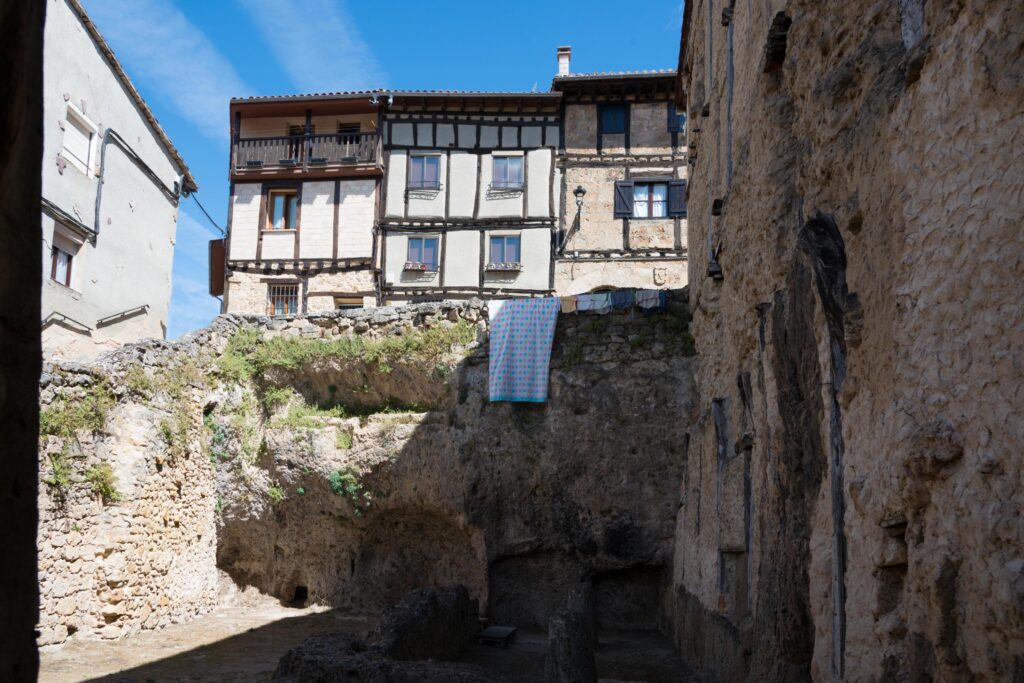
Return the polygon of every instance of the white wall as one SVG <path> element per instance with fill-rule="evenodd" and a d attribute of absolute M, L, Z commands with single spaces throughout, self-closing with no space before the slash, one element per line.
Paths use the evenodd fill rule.
<path fill-rule="evenodd" d="M 232 199 L 232 210 L 231 223 L 229 227 L 230 245 L 230 251 L 228 256 L 229 260 L 252 260 L 256 259 L 257 244 L 259 233 L 259 218 L 262 184 L 258 183 L 239 183 L 234 186 L 234 195 Z"/>
<path fill-rule="evenodd" d="M 385 278 L 387 284 L 399 287 L 438 287 L 440 281 L 439 272 L 404 272 L 403 268 L 408 254 L 408 239 L 411 235 L 401 234 L 388 234 L 385 243 L 385 248 L 387 252 Z M 426 231 L 411 237 L 436 237 L 440 240 L 440 233 Z"/>
<path fill-rule="evenodd" d="M 47 0 L 44 40 L 44 59 L 42 196 L 88 226 L 93 226 L 102 133 L 107 127 L 116 131 L 139 155 L 167 187 L 173 187 L 183 170 L 178 169 L 124 86 L 65 0 Z M 143 322 L 136 319 L 95 330 L 93 337 L 121 338 L 119 327 L 132 327 L 131 340 L 144 336 L 163 337 L 171 295 L 171 275 L 178 208 L 113 144 L 107 145 L 99 234 L 96 245 L 85 244 L 79 251 L 74 263 L 76 293 L 57 287 L 44 287 L 42 316 L 57 310 L 95 328 L 96 320 L 146 303 L 150 308 Z M 61 164 L 64 133 L 69 105 L 78 109 L 96 127 L 87 172 L 70 163 Z M 53 237 L 52 220 L 43 220 L 41 229 L 44 252 L 49 255 Z M 48 263 L 44 265 L 44 279 L 49 279 Z"/>
<path fill-rule="evenodd" d="M 478 155 L 462 151 L 453 151 L 450 156 L 451 169 L 449 182 L 450 184 L 449 217 L 473 217 L 475 200 L 477 167 Z"/>
<path fill-rule="evenodd" d="M 447 180 L 447 155 L 443 152 L 424 150 L 422 155 L 439 156 L 439 177 L 441 186 L 439 190 L 410 190 L 406 191 L 407 211 L 408 217 L 445 217 L 445 208 L 446 194 L 449 190 Z M 422 154 L 417 150 L 416 155 Z"/>
<path fill-rule="evenodd" d="M 407 180 L 407 153 L 403 150 L 391 150 L 388 155 L 387 184 L 386 197 L 387 195 L 386 216 L 404 217 L 405 207 L 405 191 Z"/>
<path fill-rule="evenodd" d="M 553 187 L 558 188 L 551 181 L 551 169 L 553 161 L 553 150 L 547 149 L 538 149 L 527 152 L 528 175 L 527 212 L 528 217 L 550 217 L 551 191 Z"/>
<path fill-rule="evenodd" d="M 445 270 L 445 287 L 479 287 L 479 265 L 480 245 L 479 232 L 475 230 L 454 230 L 448 232 L 446 236 L 445 259 L 443 266 Z"/>
<path fill-rule="evenodd" d="M 333 254 L 334 232 L 334 199 L 335 181 L 303 182 L 301 196 L 300 233 L 299 258 L 331 258 Z M 263 256 L 267 256 L 268 237 L 272 233 L 265 233 Z"/>
<path fill-rule="evenodd" d="M 376 179 L 361 179 L 359 180 L 340 180 L 339 232 L 339 258 L 368 258 L 372 256 Z"/>
<path fill-rule="evenodd" d="M 491 234 L 520 234 L 522 272 L 484 272 L 484 287 L 492 289 L 502 288 L 548 290 L 551 255 L 551 231 L 547 228 L 532 228 L 520 230 L 498 230 L 488 231 L 485 240 L 485 249 L 489 249 L 489 239 Z"/>

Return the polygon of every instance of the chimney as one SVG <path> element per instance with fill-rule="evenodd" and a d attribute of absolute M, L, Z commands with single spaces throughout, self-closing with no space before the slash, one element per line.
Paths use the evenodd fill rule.
<path fill-rule="evenodd" d="M 566 76 L 570 74 L 571 46 L 563 46 L 557 48 L 558 76 Z"/>

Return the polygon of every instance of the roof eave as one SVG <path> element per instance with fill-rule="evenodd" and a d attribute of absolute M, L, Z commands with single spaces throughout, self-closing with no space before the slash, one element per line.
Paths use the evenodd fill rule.
<path fill-rule="evenodd" d="M 79 0 L 67 0 L 70 5 L 116 74 L 166 150 L 180 170 L 183 177 L 183 190 L 187 192 L 194 192 L 199 189 L 196 181 L 184 160 L 129 77 L 98 29 L 81 4 Z"/>

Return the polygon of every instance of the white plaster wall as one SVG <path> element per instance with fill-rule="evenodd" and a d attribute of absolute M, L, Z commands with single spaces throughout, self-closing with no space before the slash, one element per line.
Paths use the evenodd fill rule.
<path fill-rule="evenodd" d="M 259 211 L 262 185 L 258 183 L 241 183 L 235 185 L 234 192 L 231 224 L 229 228 L 230 243 L 229 260 L 252 260 L 256 258 L 256 253 L 259 230 Z"/>
<path fill-rule="evenodd" d="M 524 200 L 522 192 L 513 192 L 502 190 L 495 191 L 489 188 L 493 177 L 493 154 L 483 154 L 481 159 L 480 172 L 480 198 L 479 217 L 523 217 Z"/>
<path fill-rule="evenodd" d="M 392 138 L 389 144 L 402 145 L 413 145 L 413 123 L 392 123 Z"/>
<path fill-rule="evenodd" d="M 437 129 L 437 139 L 435 143 L 436 146 L 442 148 L 454 145 L 454 128 L 453 124 L 438 124 Z"/>
<path fill-rule="evenodd" d="M 507 288 L 544 290 L 548 289 L 551 248 L 551 231 L 547 228 L 533 228 L 516 231 L 495 230 L 487 233 L 485 241 L 485 249 L 489 244 L 490 234 L 512 234 L 517 232 L 520 236 L 522 272 L 484 272 L 484 288 L 494 289 Z"/>
<path fill-rule="evenodd" d="M 263 241 L 261 255 L 262 260 L 285 259 L 294 259 L 294 248 L 296 236 L 296 230 L 268 230 L 263 232 Z"/>
<path fill-rule="evenodd" d="M 445 196 L 448 189 L 446 180 L 447 166 L 447 155 L 441 152 L 439 166 L 439 177 L 441 186 L 441 190 L 411 190 L 408 194 L 408 217 L 443 217 L 445 210 Z M 430 155 L 436 153 L 430 150 L 424 150 L 416 154 Z M 404 187 L 406 177 L 404 171 L 400 179 Z"/>
<path fill-rule="evenodd" d="M 331 258 L 333 250 L 334 196 L 335 183 L 331 181 L 311 181 L 303 183 L 301 197 L 301 227 L 299 250 L 299 258 Z M 264 237 L 264 256 L 268 240 Z"/>
<path fill-rule="evenodd" d="M 167 187 L 173 187 L 181 173 L 126 90 L 65 0 L 47 0 L 44 40 L 44 58 L 42 196 L 88 225 L 93 225 L 102 132 L 109 127 L 126 140 Z M 168 316 L 177 207 L 112 143 L 107 148 L 99 237 L 96 244 L 81 247 L 75 265 L 79 299 L 53 295 L 55 288 L 44 288 L 42 316 L 58 310 L 93 327 L 97 319 L 146 303 L 150 307 L 144 323 L 132 318 L 133 338 L 163 336 Z M 64 128 L 69 104 L 76 106 L 96 127 L 88 173 L 68 163 L 61 171 L 57 162 L 63 147 Z M 119 337 L 118 324 L 95 331 L 94 336 Z M 47 256 L 52 244 L 52 223 L 41 231 Z M 47 262 L 43 275 L 50 276 Z"/>
<path fill-rule="evenodd" d="M 472 147 L 476 145 L 476 125 L 458 124 L 458 131 L 460 147 Z"/>
<path fill-rule="evenodd" d="M 400 217 L 404 216 L 405 204 L 405 189 L 407 174 L 407 153 L 403 150 L 393 150 L 388 153 L 386 210 L 386 216 Z"/>
<path fill-rule="evenodd" d="M 545 148 L 530 151 L 526 153 L 528 169 L 526 181 L 528 185 L 527 198 L 528 217 L 549 217 L 551 186 L 551 166 L 553 162 L 553 150 Z"/>
<path fill-rule="evenodd" d="M 372 253 L 376 184 L 376 179 L 340 180 L 339 233 L 339 258 L 371 257 Z"/>
<path fill-rule="evenodd" d="M 475 230 L 455 230 L 447 233 L 446 238 L 444 270 L 446 287 L 479 287 L 479 253 L 480 247 L 479 232 Z"/>
<path fill-rule="evenodd" d="M 408 252 L 408 235 L 402 234 L 389 234 L 385 240 L 386 260 L 385 282 L 389 285 L 396 286 L 411 286 L 434 287 L 439 286 L 439 273 L 404 272 L 403 268 Z M 440 237 L 439 233 L 423 232 L 422 237 Z"/>
<path fill-rule="evenodd" d="M 451 195 L 449 202 L 449 217 L 473 217 L 477 179 L 477 161 L 478 155 L 462 151 L 453 150 L 450 156 L 451 170 L 449 188 Z"/>

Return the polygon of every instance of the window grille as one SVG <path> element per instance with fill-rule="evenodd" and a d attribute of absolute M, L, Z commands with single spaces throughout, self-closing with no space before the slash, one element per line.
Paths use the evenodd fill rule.
<path fill-rule="evenodd" d="M 298 313 L 298 284 L 275 285 L 268 285 L 268 314 L 273 316 L 294 315 Z"/>

